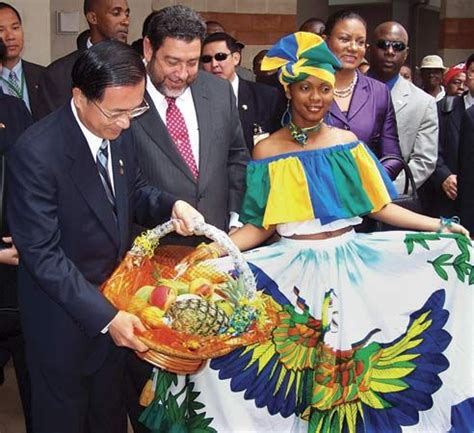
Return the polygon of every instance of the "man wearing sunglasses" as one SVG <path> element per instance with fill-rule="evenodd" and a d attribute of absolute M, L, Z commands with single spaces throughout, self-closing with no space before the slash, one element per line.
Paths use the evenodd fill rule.
<path fill-rule="evenodd" d="M 399 75 L 408 55 L 408 34 L 402 25 L 396 22 L 384 22 L 375 28 L 370 49 L 370 69 L 367 75 L 386 83 L 390 90 L 396 116 L 399 139 L 402 155 L 412 171 L 417 189 L 423 185 L 434 170 L 436 165 L 438 141 L 438 124 L 437 109 L 435 99 Z M 398 191 L 402 193 L 405 183 L 405 176 L 403 171 L 395 181 Z"/>
<path fill-rule="evenodd" d="M 237 40 L 227 33 L 220 32 L 208 35 L 202 45 L 201 65 L 204 70 L 230 82 L 237 102 L 241 124 L 248 149 L 251 151 L 255 143 L 280 128 L 280 120 L 286 104 L 284 99 L 276 89 L 267 85 L 246 80 L 238 76 L 236 68 L 240 61 L 241 56 Z"/>

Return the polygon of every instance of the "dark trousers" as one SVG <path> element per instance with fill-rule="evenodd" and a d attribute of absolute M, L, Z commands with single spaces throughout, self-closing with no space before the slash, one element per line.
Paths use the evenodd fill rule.
<path fill-rule="evenodd" d="M 118 348 L 111 343 L 105 360 L 97 370 L 85 373 L 79 366 L 60 366 L 39 361 L 44 355 L 37 357 L 32 351 L 28 351 L 28 360 L 32 386 L 32 397 L 33 429 L 34 433 L 127 433 L 126 411 L 123 397 L 124 379 L 124 369 L 127 350 Z"/>
<path fill-rule="evenodd" d="M 127 357 L 126 374 L 126 402 L 129 419 L 133 427 L 134 433 L 148 433 L 151 431 L 138 421 L 141 414 L 145 408 L 139 404 L 139 399 L 143 388 L 150 377 L 153 368 L 150 364 L 139 359 L 135 354 L 130 352 Z"/>

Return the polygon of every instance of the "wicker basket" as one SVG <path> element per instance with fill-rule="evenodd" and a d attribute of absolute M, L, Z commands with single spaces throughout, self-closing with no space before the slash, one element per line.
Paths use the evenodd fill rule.
<path fill-rule="evenodd" d="M 204 275 L 216 284 L 228 284 L 240 287 L 239 295 L 249 310 L 256 313 L 251 323 L 243 332 L 222 332 L 210 335 L 194 335 L 174 329 L 168 324 L 158 325 L 153 327 L 147 326 L 147 331 L 137 337 L 151 350 L 137 355 L 153 365 L 174 373 L 185 374 L 194 373 L 204 365 L 207 359 L 224 355 L 239 347 L 268 340 L 276 315 L 269 300 L 257 295 L 255 279 L 248 265 L 240 252 L 225 233 L 205 223 L 199 224 L 195 229 L 195 235 L 208 237 L 224 249 L 231 258 L 234 268 L 232 274 L 221 271 L 206 262 L 184 269 L 174 268 L 180 258 L 189 253 L 189 249 L 166 246 L 157 248 L 162 237 L 174 231 L 173 222 L 171 221 L 146 232 L 135 240 L 134 245 L 114 273 L 103 287 L 103 294 L 118 308 L 141 316 L 133 307 L 133 300 L 137 291 L 145 286 L 153 285 L 160 278 L 164 277 L 169 281 L 184 281 L 189 282 Z"/>

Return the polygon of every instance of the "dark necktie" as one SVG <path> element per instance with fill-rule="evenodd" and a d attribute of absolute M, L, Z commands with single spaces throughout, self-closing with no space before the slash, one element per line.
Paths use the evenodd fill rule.
<path fill-rule="evenodd" d="M 96 163 L 99 174 L 108 200 L 111 206 L 115 217 L 116 215 L 116 209 L 115 198 L 109 174 L 108 169 L 108 149 L 109 141 L 104 139 L 97 153 L 96 158 Z"/>
<path fill-rule="evenodd" d="M 183 159 L 188 166 L 194 178 L 197 179 L 199 174 L 198 168 L 192 151 L 187 127 L 182 114 L 178 107 L 177 107 L 175 98 L 165 97 L 168 105 L 166 113 L 166 125 L 169 133 Z"/>

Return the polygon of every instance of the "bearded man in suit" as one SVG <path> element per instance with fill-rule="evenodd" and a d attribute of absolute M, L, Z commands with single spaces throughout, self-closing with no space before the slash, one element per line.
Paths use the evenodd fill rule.
<path fill-rule="evenodd" d="M 243 135 L 234 93 L 229 82 L 199 70 L 202 43 L 205 33 L 205 23 L 197 13 L 188 7 L 177 5 L 159 10 L 151 21 L 143 43 L 148 75 L 146 100 L 150 106 L 150 110 L 138 119 L 131 128 L 137 145 L 139 165 L 150 184 L 165 190 L 190 203 L 204 215 L 206 222 L 226 231 L 238 226 L 238 214 L 245 189 L 245 170 L 250 157 Z M 138 417 L 143 409 L 138 403 L 138 397 L 151 371 L 150 366 L 129 356 L 129 415 L 136 432 L 144 430 L 138 423 Z M 170 243 L 183 243 L 183 239 L 167 236 L 164 241 Z M 200 240 L 190 237 L 190 243 L 195 245 Z"/>
<path fill-rule="evenodd" d="M 148 109 L 144 99 L 146 72 L 140 55 L 127 45 L 116 41 L 104 41 L 83 52 L 75 63 L 72 73 L 73 93 L 70 102 L 26 131 L 8 154 L 8 184 L 9 188 L 8 217 L 13 239 L 21 258 L 18 273 L 18 295 L 32 388 L 33 432 L 38 433 L 126 433 L 127 427 L 122 388 L 126 351 L 124 347 L 139 351 L 148 349 L 135 337 L 135 330 L 145 330 L 137 316 L 116 309 L 98 289 L 112 273 L 130 247 L 134 222 L 151 227 L 163 218 L 174 217 L 177 231 L 183 235 L 191 235 L 195 221 L 203 217 L 188 204 L 145 183 L 136 162 L 133 139 L 128 129 L 132 120 Z"/>

